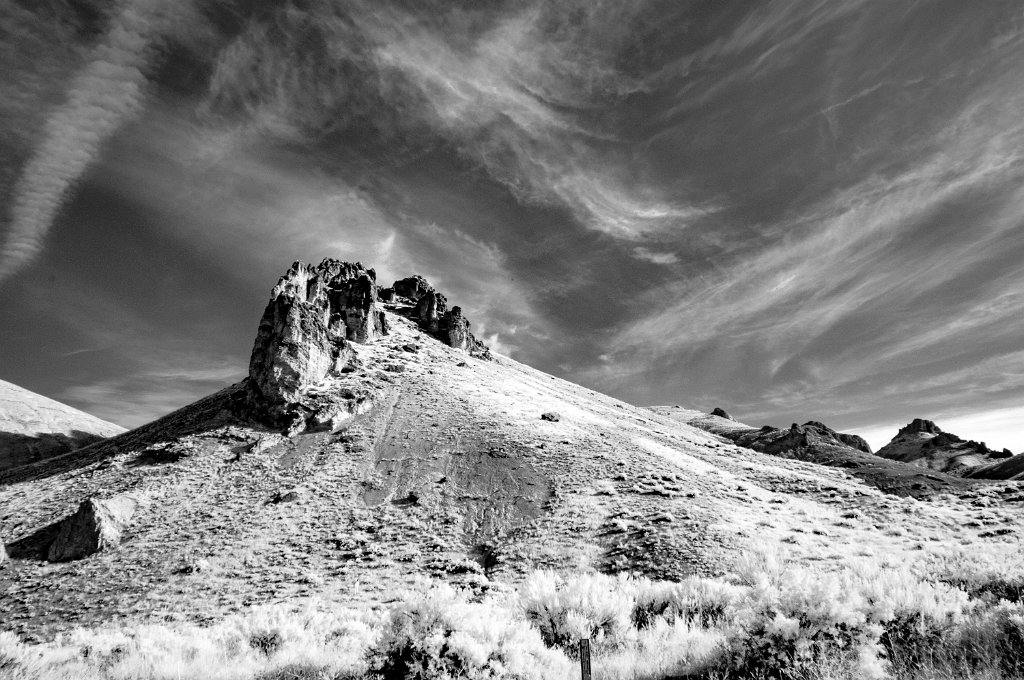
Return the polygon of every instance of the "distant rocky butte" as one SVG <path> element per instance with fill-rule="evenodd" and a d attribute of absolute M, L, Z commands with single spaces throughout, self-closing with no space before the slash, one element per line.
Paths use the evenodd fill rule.
<path fill-rule="evenodd" d="M 1009 450 L 995 451 L 988 448 L 984 442 L 965 440 L 954 434 L 945 432 L 931 420 L 916 418 L 899 430 L 892 441 L 877 452 L 878 456 L 952 474 L 965 475 L 979 468 L 1011 458 L 1013 454 Z"/>
<path fill-rule="evenodd" d="M 375 271 L 360 265 L 325 258 L 317 267 L 296 261 L 274 288 L 260 323 L 249 366 L 249 383 L 256 403 L 272 421 L 288 428 L 292 433 L 313 427 L 335 426 L 347 417 L 363 411 L 370 406 L 367 395 L 350 392 L 330 395 L 328 399 L 311 399 L 303 392 L 309 387 L 323 383 L 327 378 L 355 370 L 351 343 L 371 344 L 389 333 L 385 309 L 415 320 L 421 329 L 451 347 L 481 358 L 489 358 L 489 349 L 472 335 L 469 322 L 458 305 L 448 309 L 447 299 L 419 275 L 396 281 L 390 289 L 377 286 Z"/>
<path fill-rule="evenodd" d="M 38 461 L 90 445 L 125 431 L 122 427 L 102 420 L 66 405 L 7 382 L 0 380 L 0 471 Z"/>
<path fill-rule="evenodd" d="M 738 422 L 719 407 L 707 413 L 674 406 L 652 406 L 652 410 L 725 438 L 743 447 L 769 454 L 800 458 L 827 465 L 854 469 L 869 482 L 893 493 L 923 495 L 962 485 L 960 478 L 1011 480 L 1024 479 L 1024 454 L 1015 456 L 1008 450 L 992 451 L 984 443 L 966 441 L 955 435 L 944 432 L 931 420 L 917 419 L 900 429 L 892 442 L 874 454 L 866 441 L 861 436 L 838 432 L 817 421 L 809 421 L 801 425 L 794 423 L 788 429 L 766 426 L 755 428 Z"/>

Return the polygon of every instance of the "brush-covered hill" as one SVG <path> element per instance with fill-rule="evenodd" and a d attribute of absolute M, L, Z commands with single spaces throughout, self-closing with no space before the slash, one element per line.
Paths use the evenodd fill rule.
<path fill-rule="evenodd" d="M 84 447 L 125 431 L 123 427 L 102 420 L 69 406 L 30 391 L 8 382 L 0 380 L 0 471 L 58 455 Z"/>
<path fill-rule="evenodd" d="M 397 591 L 424 577 L 466 584 L 480 591 L 501 591 L 538 568 L 564 573 L 635 573 L 666 580 L 725 573 L 758 545 L 784 546 L 797 563 L 839 566 L 856 557 L 910 564 L 954 544 L 1000 556 L 1014 551 L 1022 497 L 1016 484 L 963 483 L 957 494 L 924 501 L 885 494 L 842 468 L 757 452 L 658 412 L 624 403 L 492 353 L 474 338 L 461 311 L 417 276 L 381 289 L 372 270 L 328 259 L 316 267 L 297 263 L 277 284 L 259 326 L 247 379 L 138 429 L 59 458 L 30 463 L 0 473 L 0 533 L 10 559 L 0 573 L 5 628 L 28 640 L 82 625 L 178 621 L 211 622 L 256 605 L 318 601 L 380 606 L 393 600 Z"/>

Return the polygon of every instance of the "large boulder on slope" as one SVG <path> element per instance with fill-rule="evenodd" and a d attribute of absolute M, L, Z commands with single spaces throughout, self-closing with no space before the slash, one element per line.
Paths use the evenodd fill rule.
<path fill-rule="evenodd" d="M 126 496 L 118 496 L 107 499 L 99 499 L 93 498 L 83 501 L 75 513 L 61 522 L 57 536 L 49 548 L 47 557 L 50 562 L 59 562 L 79 559 L 104 550 L 109 550 L 119 545 L 123 533 L 135 511 L 137 503 L 133 498 Z"/>
<path fill-rule="evenodd" d="M 461 307 L 455 305 L 451 310 L 445 313 L 439 321 L 438 334 L 441 340 L 451 347 L 468 351 L 474 347 L 475 339 L 470 331 L 470 322 L 463 316 Z"/>

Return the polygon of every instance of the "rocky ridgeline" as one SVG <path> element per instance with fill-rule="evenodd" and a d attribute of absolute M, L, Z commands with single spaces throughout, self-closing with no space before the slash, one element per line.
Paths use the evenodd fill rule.
<path fill-rule="evenodd" d="M 469 323 L 458 306 L 448 307 L 447 299 L 419 275 L 397 281 L 388 289 L 377 284 L 375 271 L 360 264 L 325 258 L 317 267 L 297 261 L 277 283 L 262 317 L 250 361 L 249 382 L 251 395 L 259 410 L 274 423 L 292 432 L 331 424 L 370 407 L 367 394 L 351 390 L 335 399 L 315 399 L 304 393 L 309 388 L 353 370 L 353 343 L 371 344 L 389 333 L 386 310 L 411 318 L 425 332 L 447 345 L 481 358 L 490 358 L 489 349 L 472 335 Z"/>
<path fill-rule="evenodd" d="M 990 466 L 1014 456 L 1007 448 L 1000 451 L 991 450 L 984 442 L 964 439 L 952 433 L 943 431 L 934 421 L 916 418 L 899 430 L 890 443 L 880 449 L 877 454 L 882 457 L 957 475 L 988 478 Z"/>
<path fill-rule="evenodd" d="M 472 355 L 481 358 L 490 358 L 490 352 L 486 345 L 476 339 L 471 332 L 471 325 L 459 306 L 448 307 L 447 297 L 435 290 L 421 275 L 415 275 L 395 282 L 391 288 L 381 289 L 380 296 L 393 311 L 416 321 L 420 328 L 449 346 L 466 351 Z"/>
<path fill-rule="evenodd" d="M 864 439 L 856 435 L 840 433 L 817 421 L 809 421 L 802 425 L 794 423 L 789 429 L 776 428 L 765 426 L 756 431 L 739 435 L 735 441 L 739 445 L 766 453 L 777 454 L 802 449 L 820 449 L 824 447 L 847 447 L 869 454 L 873 451 Z"/>

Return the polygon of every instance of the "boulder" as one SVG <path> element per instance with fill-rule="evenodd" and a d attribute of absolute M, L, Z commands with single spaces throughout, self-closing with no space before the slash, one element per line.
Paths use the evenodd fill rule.
<path fill-rule="evenodd" d="M 560 421 L 560 414 L 556 412 L 546 412 L 539 417 L 543 420 L 551 422 L 556 422 Z"/>
<path fill-rule="evenodd" d="M 378 300 L 374 271 L 361 265 L 326 259 L 317 267 L 297 261 L 277 284 L 262 317 L 250 361 L 249 374 L 252 386 L 267 400 L 276 404 L 294 402 L 303 388 L 321 382 L 331 373 L 340 372 L 351 356 L 350 342 L 369 343 L 387 333 L 384 314 Z"/>
<path fill-rule="evenodd" d="M 127 496 L 117 496 L 107 499 L 90 498 L 82 502 L 75 513 L 61 522 L 56 539 L 50 546 L 48 552 L 48 561 L 57 562 L 79 559 L 100 551 L 112 549 L 120 543 L 121 537 L 136 509 L 136 500 Z"/>

